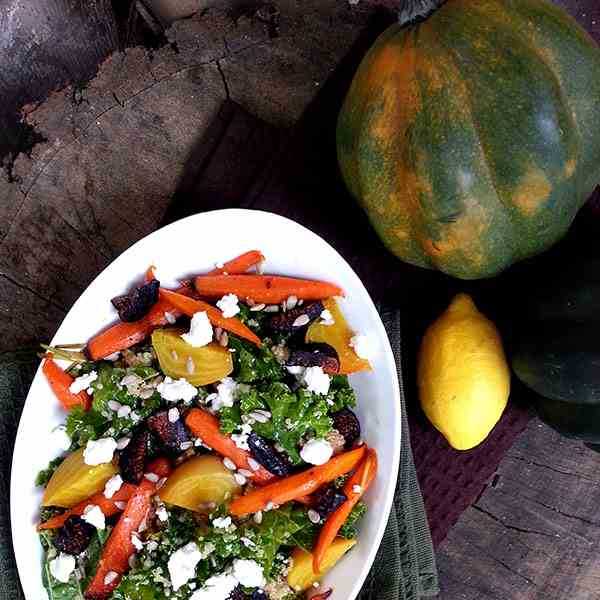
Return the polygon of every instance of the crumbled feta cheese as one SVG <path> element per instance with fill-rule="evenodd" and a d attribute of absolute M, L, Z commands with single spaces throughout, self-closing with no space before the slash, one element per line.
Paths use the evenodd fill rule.
<path fill-rule="evenodd" d="M 85 507 L 82 517 L 83 520 L 92 525 L 99 530 L 104 530 L 106 526 L 105 521 L 105 516 L 100 507 L 92 504 Z"/>
<path fill-rule="evenodd" d="M 83 454 L 85 464 L 93 466 L 111 462 L 117 446 L 116 441 L 112 438 L 101 438 L 97 440 L 90 440 L 88 441 Z"/>
<path fill-rule="evenodd" d="M 219 261 L 215 263 L 215 268 L 218 269 L 223 269 L 224 265 L 225 264 L 221 261 Z"/>
<path fill-rule="evenodd" d="M 306 369 L 305 367 L 299 366 L 286 366 L 286 370 L 291 374 L 296 376 L 299 377 L 303 376 Z"/>
<path fill-rule="evenodd" d="M 319 324 L 325 325 L 328 326 L 334 325 L 335 323 L 332 313 L 328 309 L 324 309 L 321 313 L 320 315 L 320 319 Z"/>
<path fill-rule="evenodd" d="M 238 580 L 230 573 L 226 572 L 209 578 L 201 588 L 197 590 L 190 596 L 190 600 L 227 600 L 233 591 L 238 585 Z"/>
<path fill-rule="evenodd" d="M 104 496 L 108 499 L 112 498 L 116 492 L 120 489 L 123 484 L 122 477 L 118 474 L 113 476 L 106 482 L 104 490 Z"/>
<path fill-rule="evenodd" d="M 127 447 L 131 440 L 131 438 L 129 437 L 123 437 L 118 440 L 117 441 L 117 450 L 122 450 L 126 447 Z"/>
<path fill-rule="evenodd" d="M 238 385 L 231 377 L 225 377 L 217 386 L 217 390 L 216 394 L 210 394 L 209 396 L 212 401 L 211 407 L 215 411 L 217 411 L 224 407 L 229 407 L 233 406 Z"/>
<path fill-rule="evenodd" d="M 103 581 L 105 586 L 109 586 L 111 584 L 118 578 L 119 574 L 116 572 L 111 570 L 107 572 L 105 576 Z"/>
<path fill-rule="evenodd" d="M 360 494 L 362 491 L 362 487 L 359 485 L 353 485 L 353 487 L 352 489 L 355 494 Z"/>
<path fill-rule="evenodd" d="M 143 543 L 136 532 L 133 532 L 131 536 L 131 542 L 137 551 L 141 551 L 143 548 Z"/>
<path fill-rule="evenodd" d="M 261 587 L 266 583 L 265 580 L 262 565 L 253 560 L 237 559 L 233 563 L 233 577 L 244 587 L 250 588 Z"/>
<path fill-rule="evenodd" d="M 232 521 L 231 517 L 227 516 L 228 517 L 220 517 L 216 518 L 212 521 L 212 525 L 216 528 L 222 529 L 226 529 L 231 526 L 232 522 Z"/>
<path fill-rule="evenodd" d="M 153 473 L 145 473 L 144 476 L 145 479 L 151 482 L 155 483 L 159 481 L 159 477 L 157 474 Z"/>
<path fill-rule="evenodd" d="M 61 425 L 52 430 L 51 434 L 50 439 L 52 450 L 53 455 L 61 454 L 64 452 L 68 451 L 71 445 L 71 439 L 67 433 L 65 426 Z"/>
<path fill-rule="evenodd" d="M 108 407 L 111 411 L 116 412 L 122 407 L 121 403 L 115 400 L 110 400 L 106 403 Z"/>
<path fill-rule="evenodd" d="M 157 390 L 163 399 L 172 402 L 182 400 L 185 402 L 190 402 L 198 393 L 197 389 L 184 378 L 174 380 L 169 377 L 165 377 L 165 379 L 157 385 Z"/>
<path fill-rule="evenodd" d="M 177 408 L 174 407 L 169 409 L 168 414 L 168 419 L 170 423 L 174 423 L 178 421 L 180 416 L 179 412 Z"/>
<path fill-rule="evenodd" d="M 316 366 L 306 368 L 303 379 L 308 391 L 318 394 L 325 395 L 329 392 L 330 381 L 330 377 L 323 371 L 322 367 Z"/>
<path fill-rule="evenodd" d="M 158 547 L 158 542 L 157 542 L 154 540 L 149 540 L 146 545 L 146 548 L 149 553 L 155 552 Z"/>
<path fill-rule="evenodd" d="M 194 577 L 196 566 L 202 557 L 196 542 L 190 542 L 180 548 L 171 555 L 168 562 L 168 568 L 172 586 L 174 591 L 178 590 L 190 580 Z"/>
<path fill-rule="evenodd" d="M 92 383 L 98 379 L 98 373 L 94 370 L 89 373 L 82 375 L 78 377 L 71 383 L 69 387 L 69 391 L 74 394 L 78 394 L 80 392 L 89 388 Z"/>
<path fill-rule="evenodd" d="M 115 352 L 105 357 L 104 360 L 114 362 L 119 359 L 120 355 L 120 352 L 118 351 Z"/>
<path fill-rule="evenodd" d="M 255 547 L 256 545 L 250 538 L 246 537 L 241 537 L 240 540 L 243 545 L 250 548 Z"/>
<path fill-rule="evenodd" d="M 374 349 L 373 344 L 370 338 L 365 335 L 354 335 L 350 340 L 349 344 L 354 350 L 356 354 L 359 358 L 368 359 L 372 358 L 374 354 Z"/>
<path fill-rule="evenodd" d="M 241 311 L 238 304 L 239 300 L 235 294 L 230 293 L 223 296 L 215 305 L 222 311 L 223 317 L 228 318 L 234 317 L 236 315 Z"/>
<path fill-rule="evenodd" d="M 120 418 L 124 418 L 129 417 L 132 411 L 131 407 L 127 405 L 122 405 L 117 412 L 117 416 Z"/>
<path fill-rule="evenodd" d="M 303 447 L 300 453 L 302 459 L 307 463 L 315 465 L 323 465 L 330 459 L 333 453 L 333 447 L 326 439 L 310 439 Z"/>
<path fill-rule="evenodd" d="M 237 433 L 231 434 L 231 438 L 235 443 L 237 447 L 243 450 L 249 451 L 250 449 L 248 443 L 248 437 L 252 432 L 252 427 L 247 423 L 243 423 L 241 426 L 241 433 Z"/>
<path fill-rule="evenodd" d="M 195 312 L 190 323 L 190 331 L 181 335 L 182 339 L 193 347 L 202 347 L 210 343 L 213 338 L 213 328 L 208 318 L 206 311 Z"/>
<path fill-rule="evenodd" d="M 166 522 L 169 518 L 169 514 L 165 506 L 161 506 L 157 509 L 156 514 L 157 518 L 162 522 Z"/>
<path fill-rule="evenodd" d="M 57 557 L 50 561 L 49 566 L 51 575 L 58 581 L 62 583 L 68 583 L 71 574 L 75 569 L 76 564 L 75 557 L 61 552 Z"/>

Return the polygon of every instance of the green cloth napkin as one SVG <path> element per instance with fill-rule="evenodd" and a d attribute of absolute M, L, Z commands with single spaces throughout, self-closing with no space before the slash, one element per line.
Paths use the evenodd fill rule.
<path fill-rule="evenodd" d="M 438 592 L 437 574 L 432 544 L 424 508 L 413 461 L 405 412 L 400 365 L 400 319 L 398 311 L 380 308 L 398 366 L 401 395 L 403 405 L 402 444 L 400 463 L 400 472 L 396 489 L 393 508 L 384 537 L 372 569 L 359 596 L 359 600 L 417 600 L 422 597 L 435 596 Z M 22 406 L 39 360 L 34 349 L 24 349 L 20 351 L 0 354 L 0 446 L 0 574 L 0 600 L 23 600 L 12 549 L 9 508 L 10 470 L 13 446 Z"/>

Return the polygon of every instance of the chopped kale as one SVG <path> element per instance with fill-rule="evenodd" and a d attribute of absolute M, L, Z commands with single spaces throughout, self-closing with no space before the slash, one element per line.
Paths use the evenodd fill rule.
<path fill-rule="evenodd" d="M 50 461 L 46 469 L 40 471 L 37 475 L 35 481 L 35 486 L 41 486 L 46 487 L 52 476 L 57 469 L 64 460 L 66 456 L 60 456 Z"/>

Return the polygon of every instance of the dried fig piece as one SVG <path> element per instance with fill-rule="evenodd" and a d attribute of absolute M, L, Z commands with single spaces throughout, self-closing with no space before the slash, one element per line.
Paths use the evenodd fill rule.
<path fill-rule="evenodd" d="M 186 447 L 191 441 L 182 419 L 180 418 L 173 422 L 169 421 L 169 410 L 165 410 L 154 414 L 147 419 L 147 424 L 151 432 L 153 432 L 160 442 L 163 448 L 169 453 L 174 456 L 178 455 L 183 451 L 187 449 Z"/>
<path fill-rule="evenodd" d="M 248 435 L 248 444 L 253 457 L 259 463 L 270 472 L 279 477 L 288 477 L 291 473 L 291 465 L 286 456 L 279 452 L 266 440 L 254 432 Z"/>
<path fill-rule="evenodd" d="M 347 498 L 343 493 L 330 486 L 325 486 L 316 491 L 312 496 L 313 502 L 312 508 L 318 513 L 321 519 L 325 519 L 343 503 Z"/>
<path fill-rule="evenodd" d="M 334 428 L 344 437 L 346 450 L 347 449 L 351 448 L 356 441 L 360 438 L 361 433 L 360 422 L 354 413 L 349 408 L 345 408 L 330 415 L 333 421 Z"/>
<path fill-rule="evenodd" d="M 339 360 L 336 352 L 334 348 L 326 344 L 310 344 L 291 351 L 287 364 L 290 366 L 301 366 L 305 367 L 320 366 L 327 373 L 339 373 Z"/>
<path fill-rule="evenodd" d="M 94 532 L 94 526 L 86 522 L 79 516 L 73 515 L 68 518 L 52 540 L 54 547 L 61 552 L 71 555 L 80 555 L 88 546 Z"/>
<path fill-rule="evenodd" d="M 275 332 L 294 332 L 305 329 L 312 321 L 318 318 L 324 309 L 322 301 L 316 301 L 311 303 L 302 305 L 286 312 L 277 313 L 268 320 L 267 324 L 270 329 Z"/>
<path fill-rule="evenodd" d="M 113 298 L 111 302 L 118 312 L 120 320 L 126 322 L 131 322 L 138 321 L 146 315 L 152 306 L 158 302 L 160 282 L 154 278 L 153 280 L 133 289 L 127 294 Z"/>
<path fill-rule="evenodd" d="M 144 476 L 144 469 L 148 454 L 148 445 L 150 437 L 150 432 L 145 427 L 136 430 L 133 434 L 130 442 L 121 453 L 119 459 L 119 465 L 122 477 L 125 482 L 135 484 L 139 484 Z"/>

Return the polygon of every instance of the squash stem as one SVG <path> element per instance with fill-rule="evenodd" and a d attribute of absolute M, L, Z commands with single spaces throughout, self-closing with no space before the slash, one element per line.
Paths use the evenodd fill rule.
<path fill-rule="evenodd" d="M 399 22 L 401 26 L 410 26 L 425 20 L 431 16 L 435 12 L 444 4 L 446 0 L 402 0 L 399 12 Z"/>

